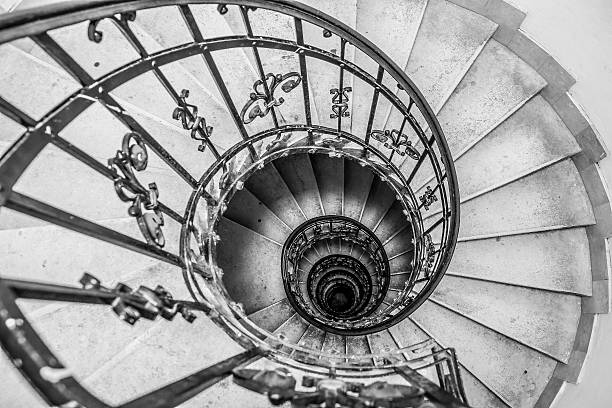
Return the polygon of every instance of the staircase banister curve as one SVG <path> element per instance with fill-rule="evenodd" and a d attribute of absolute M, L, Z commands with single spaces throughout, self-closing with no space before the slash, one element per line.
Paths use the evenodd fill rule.
<path fill-rule="evenodd" d="M 207 315 L 246 351 L 125 404 L 137 408 L 160 398 L 169 398 L 168 405 L 161 402 L 155 406 L 173 407 L 194 395 L 191 382 L 197 379 L 200 392 L 254 359 L 265 357 L 307 373 L 352 378 L 371 378 L 398 373 L 415 385 L 421 380 L 416 370 L 436 367 L 439 377 L 448 365 L 448 384 L 440 377 L 440 386 L 464 402 L 462 386 L 456 382 L 457 364 L 453 349 L 441 349 L 427 341 L 363 354 L 350 357 L 347 345 L 345 354 L 314 350 L 259 327 L 230 295 L 222 279 L 224 272 L 218 262 L 220 222 L 231 201 L 257 171 L 291 155 L 322 156 L 359 163 L 381 181 L 394 196 L 412 233 L 410 275 L 393 301 L 385 302 L 390 283 L 389 261 L 380 239 L 364 227 L 374 237 L 372 247 L 363 247 L 375 273 L 352 257 L 353 273 L 330 275 L 333 265 L 324 265 L 308 293 L 324 300 L 312 310 L 326 313 L 323 326 L 332 334 L 346 334 L 348 328 L 360 335 L 386 330 L 416 310 L 433 292 L 449 266 L 459 232 L 459 193 L 457 177 L 449 146 L 432 108 L 406 73 L 379 48 L 348 25 L 314 8 L 292 0 L 190 0 L 119 1 L 105 0 L 75 0 L 0 15 L 0 45 L 23 38 L 30 38 L 81 86 L 37 121 L 0 97 L 0 112 L 26 129 L 21 136 L 0 158 L 0 206 L 160 260 L 181 269 L 188 290 L 196 301 L 176 299 L 161 285 L 154 289 L 143 286 L 133 289 L 121 282 L 111 289 L 86 272 L 80 282 L 84 289 L 41 284 L 40 291 L 63 291 L 65 298 L 18 291 L 19 282 L 0 278 L 0 341 L 17 366 L 47 402 L 54 405 L 79 404 L 90 407 L 108 407 L 72 377 L 30 325 L 17 303 L 17 299 L 62 300 L 110 305 L 121 320 L 133 324 L 140 319 L 173 319 L 176 314 L 193 323 L 196 310 Z M 14 185 L 47 145 L 57 147 L 113 182 L 119 200 L 129 204 L 128 215 L 135 217 L 142 240 L 128 236 L 12 190 Z M 306 81 L 305 64 L 300 67 L 302 74 L 264 72 L 258 53 L 260 49 L 285 51 L 340 67 L 340 86 L 336 91 L 341 103 L 345 71 L 374 89 L 368 129 L 363 136 L 341 129 L 343 111 L 332 109 L 338 119 L 338 129 L 310 122 L 308 86 L 303 84 L 306 124 L 278 124 L 273 103 L 283 104 L 272 97 L 276 85 L 287 93 Z M 220 76 L 210 51 L 252 48 L 259 67 L 258 85 L 264 88 L 266 111 L 262 113 L 253 92 L 239 115 L 231 97 L 219 89 L 242 138 L 220 155 L 210 138 L 210 130 L 186 101 L 189 91 L 178 92 L 159 68 L 200 54 L 218 87 Z M 89 21 L 89 40 L 96 42 L 96 23 L 103 18 L 126 19 L 121 35 L 130 40 L 126 21 L 137 11 L 177 5 L 194 40 L 153 52 L 142 51 L 139 57 L 95 78 L 48 33 L 52 30 Z M 154 74 L 178 105 L 171 118 L 181 120 L 184 130 L 192 130 L 191 139 L 201 141 L 200 152 L 208 148 L 215 160 L 200 176 L 193 176 L 109 93 L 145 73 Z M 97 101 L 129 130 L 117 155 L 104 164 L 61 137 L 60 132 Z M 149 148 L 190 188 L 183 214 L 158 200 L 157 183 L 141 184 L 134 175 L 147 166 Z M 239 6 L 248 34 L 203 38 L 188 6 L 193 5 L 216 5 L 220 15 L 222 7 Z M 247 18 L 250 10 L 263 9 L 294 18 L 297 40 L 253 35 Z M 338 317 L 339 330 L 332 325 L 337 316 L 332 296 L 340 282 L 353 291 L 376 299 L 377 304 L 354 303 L 347 311 L 362 313 L 359 325 Z M 400 130 L 371 130 L 379 94 L 404 118 Z M 303 21 L 323 30 L 323 37 L 337 36 L 341 43 L 340 56 L 299 39 Z M 345 45 L 350 44 L 379 65 L 377 77 L 344 56 Z M 180 224 L 178 255 L 164 249 L 163 220 Z M 411 182 L 423 163 L 431 166 L 435 187 L 420 185 L 413 189 Z M 271 113 L 275 126 L 262 131 L 245 130 L 247 112 L 251 121 Z M 422 215 L 437 198 L 441 206 L 441 218 L 435 222 Z M 406 155 L 417 163 L 407 176 L 397 158 Z M 402 134 L 405 124 L 414 131 L 415 141 Z M 398 91 L 381 81 L 388 74 Z M 385 154 L 370 137 L 391 151 Z M 30 352 L 18 344 L 22 336 Z M 433 231 L 440 231 L 440 238 L 432 239 Z M 422 154 L 410 143 L 421 144 Z M 417 107 L 419 120 L 410 112 Z M 415 193 L 427 187 L 421 198 Z M 284 277 L 288 265 L 282 263 Z M 206 218 L 200 226 L 197 217 Z M 45 360 L 37 359 L 40 350 Z"/>

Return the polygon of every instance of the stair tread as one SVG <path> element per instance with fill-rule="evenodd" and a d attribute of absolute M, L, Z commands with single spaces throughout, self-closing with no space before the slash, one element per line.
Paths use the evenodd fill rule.
<path fill-rule="evenodd" d="M 292 230 L 286 225 L 268 208 L 252 194 L 249 190 L 244 189 L 236 192 L 229 204 L 227 209 L 224 214 L 224 217 L 233 221 L 281 245 L 283 245 Z"/>
<path fill-rule="evenodd" d="M 357 12 L 356 30 L 366 37 L 390 57 L 401 69 L 405 68 L 427 3 L 427 0 L 380 0 L 376 2 L 365 0 L 357 0 Z M 353 94 L 358 95 L 352 103 L 352 122 L 351 127 L 353 134 L 364 134 L 367 128 L 373 92 L 373 87 L 360 80 L 354 80 L 353 87 Z M 375 78 L 377 77 L 378 64 L 362 52 L 355 52 L 355 63 Z M 386 98 L 379 98 L 375 120 L 377 127 L 381 125 L 390 105 Z M 389 74 L 385 74 L 382 82 L 392 90 L 398 89 Z M 381 22 L 385 22 L 385 26 L 381 26 Z"/>
<path fill-rule="evenodd" d="M 316 181 L 310 160 L 306 154 L 300 154 L 278 159 L 274 161 L 274 165 L 279 173 L 294 196 L 298 204 L 308 218 L 312 218 L 323 215 L 321 200 L 319 195 Z"/>
<path fill-rule="evenodd" d="M 554 165 L 465 203 L 461 207 L 461 223 L 459 237 L 466 237 L 497 233 L 501 235 L 515 231 L 560 226 L 570 227 L 594 224 L 595 221 L 590 202 L 579 174 L 571 160 L 567 159 Z"/>
<path fill-rule="evenodd" d="M 343 203 L 344 165 L 344 160 L 335 158 L 320 154 L 310 155 L 311 162 L 325 214 L 328 215 L 343 215 Z M 331 174 L 335 177 L 330 177 Z"/>
<path fill-rule="evenodd" d="M 287 298 L 286 298 L 269 305 L 259 310 L 252 313 L 248 316 L 250 320 L 254 322 L 259 327 L 271 332 L 273 332 L 294 315 L 295 311 L 289 302 Z"/>
<path fill-rule="evenodd" d="M 562 291 L 581 295 L 590 296 L 591 288 L 590 256 L 588 239 L 584 228 L 572 228 L 538 233 L 517 235 L 471 241 L 458 242 L 447 273 L 504 283 L 526 286 L 545 290 Z"/>
<path fill-rule="evenodd" d="M 372 182 L 374 177 L 373 173 L 364 167 L 351 160 L 345 160 L 344 167 L 344 215 L 357 220 L 359 219 L 364 205 L 365 205 Z"/>
<path fill-rule="evenodd" d="M 281 248 L 277 245 L 252 231 L 223 217 L 219 223 L 218 232 L 221 240 L 217 248 L 217 253 L 219 266 L 224 270 L 223 280 L 231 298 L 238 302 L 243 303 L 247 313 L 260 309 L 274 302 L 282 300 L 286 297 L 280 271 Z"/>
<path fill-rule="evenodd" d="M 491 21 L 477 14 L 444 0 L 429 0 L 407 67 L 406 72 L 419 88 L 431 106 L 436 107 L 441 103 L 445 95 L 456 82 L 473 56 L 494 32 L 497 25 Z"/>
<path fill-rule="evenodd" d="M 57 226 L 47 225 L 36 227 L 0 231 L 0 238 L 4 244 L 0 253 L 7 276 L 22 279 L 36 280 L 59 284 L 77 284 L 84 270 L 104 281 L 117 279 L 125 273 L 125 259 L 130 259 L 130 269 L 137 270 L 156 264 L 160 261 L 149 257 Z M 135 218 L 125 218 L 123 219 L 102 221 L 101 225 L 138 238 L 141 237 Z M 174 228 L 170 223 L 163 228 L 168 244 L 178 241 L 179 228 Z M 70 258 L 63 255 L 66 247 L 72 249 Z M 3 213 L 8 214 L 11 210 L 3 209 Z M 29 248 L 26 253 L 23 248 Z"/>
<path fill-rule="evenodd" d="M 455 311 L 515 340 L 544 352 L 562 362 L 567 363 L 571 353 L 581 312 L 581 298 L 574 295 L 555 293 L 535 289 L 519 287 L 452 276 L 445 276 L 430 299 L 441 302 Z"/>
<path fill-rule="evenodd" d="M 492 392 L 467 370 L 461 367 L 461 376 L 466 396 L 470 407 L 477 408 L 508 408 L 508 406 L 497 396 Z"/>
<path fill-rule="evenodd" d="M 448 142 L 451 152 L 454 156 L 473 141 L 482 136 L 514 109 L 534 95 L 546 85 L 545 81 L 535 70 L 504 46 L 494 40 L 490 40 L 477 58 L 440 112 L 438 118 Z"/>
<path fill-rule="evenodd" d="M 289 226 L 294 229 L 307 220 L 305 217 L 284 181 L 274 166 L 268 165 L 250 176 L 246 183 L 246 188 L 250 191 L 269 208 L 272 212 Z"/>
<path fill-rule="evenodd" d="M 534 406 L 553 374 L 556 364 L 555 360 L 545 355 L 535 351 L 470 320 L 431 302 L 427 301 L 412 314 L 413 319 L 438 341 L 446 346 L 451 346 L 455 348 L 460 362 L 465 366 L 478 378 L 484 381 L 498 393 L 514 407 Z"/>
<path fill-rule="evenodd" d="M 570 156 L 581 151 L 575 139 L 550 105 L 540 96 L 536 96 L 490 133 L 463 156 L 455 162 L 458 177 L 461 197 L 466 197 L 486 188 L 511 179 L 533 169 L 557 159 Z M 478 162 L 478 166 L 473 165 Z"/>
<path fill-rule="evenodd" d="M 31 324 L 57 356 L 80 381 L 91 376 L 109 361 L 129 350 L 131 345 L 145 341 L 151 336 L 157 336 L 160 330 L 172 331 L 173 325 L 183 319 L 179 318 L 172 322 L 158 320 L 154 322 L 142 319 L 132 326 L 120 320 L 112 311 L 110 306 L 67 303 L 57 303 L 58 309 L 40 316 L 35 313 L 30 318 Z M 180 268 L 165 264 L 159 263 L 142 270 L 126 279 L 120 278 L 121 282 L 133 288 L 143 285 L 153 288 L 160 284 L 177 299 L 191 299 L 183 281 Z M 193 327 L 202 327 L 207 318 L 199 313 Z M 106 285 L 111 282 L 95 274 Z"/>
<path fill-rule="evenodd" d="M 30 56 L 21 50 L 9 44 L 0 46 L 0 60 L 4 61 L 0 69 L 0 77 L 3 78 L 1 93 L 2 97 L 24 112 L 36 119 L 40 119 L 63 100 L 81 87 L 66 74 L 59 73 L 56 68 L 48 65 Z M 23 92 L 25 88 L 29 92 Z"/>

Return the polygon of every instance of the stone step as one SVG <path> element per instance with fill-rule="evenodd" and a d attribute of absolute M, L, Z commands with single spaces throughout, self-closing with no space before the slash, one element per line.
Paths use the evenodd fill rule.
<path fill-rule="evenodd" d="M 373 230 L 383 219 L 396 200 L 395 192 L 384 182 L 377 177 L 373 180 L 360 222 L 371 230 Z"/>
<path fill-rule="evenodd" d="M 374 176 L 370 170 L 362 166 L 351 160 L 345 160 L 344 167 L 344 215 L 353 219 L 360 220 L 365 205 L 367 200 Z"/>
<path fill-rule="evenodd" d="M 302 319 L 296 312 L 291 317 L 284 322 L 275 332 L 278 336 L 284 337 L 286 341 L 290 343 L 297 344 L 304 334 L 309 324 Z M 291 351 L 288 347 L 284 347 L 284 351 L 289 352 Z"/>
<path fill-rule="evenodd" d="M 546 84 L 543 78 L 526 63 L 504 46 L 494 40 L 490 40 L 486 45 L 457 87 L 438 115 L 438 119 L 447 139 L 451 153 L 455 156 L 464 148 L 490 132 L 502 120 L 540 91 Z"/>
<path fill-rule="evenodd" d="M 431 336 L 442 345 L 455 348 L 460 362 L 482 382 L 497 393 L 514 408 L 534 406 L 553 374 L 557 361 L 513 340 L 434 303 L 427 301 L 412 314 L 412 318 Z"/>
<path fill-rule="evenodd" d="M 308 219 L 323 215 L 323 208 L 311 162 L 308 156 L 300 154 L 282 158 L 275 161 L 274 165 L 298 203 Z"/>
<path fill-rule="evenodd" d="M 389 56 L 391 60 L 403 69 L 405 68 L 427 4 L 427 0 L 384 0 L 376 2 L 364 0 L 358 0 L 356 30 L 367 38 Z M 353 86 L 353 93 L 356 97 L 352 105 L 352 125 L 351 129 L 353 134 L 365 134 L 369 117 L 373 92 L 372 86 L 355 78 Z M 355 55 L 355 63 L 375 78 L 377 77 L 378 64 L 359 50 Z M 390 104 L 385 98 L 379 98 L 375 120 L 376 128 L 383 124 Z M 398 89 L 388 73 L 383 78 L 383 83 L 393 91 Z M 385 22 L 385 26 L 381 26 L 381 22 Z"/>
<path fill-rule="evenodd" d="M 591 267 L 587 234 L 584 228 L 570 228 L 530 234 L 515 235 L 469 241 L 458 242 L 447 274 L 483 280 L 558 292 L 572 293 L 585 296 L 591 296 Z"/>
<path fill-rule="evenodd" d="M 346 351 L 346 337 L 328 332 L 327 332 L 322 348 L 322 353 L 332 354 L 345 355 Z M 331 362 L 340 363 L 344 362 L 344 358 L 329 358 L 328 363 Z"/>
<path fill-rule="evenodd" d="M 320 154 L 309 155 L 323 206 L 325 215 L 343 215 L 343 211 L 344 199 L 343 195 L 344 177 L 344 160 L 335 158 Z"/>
<path fill-rule="evenodd" d="M 178 320 L 168 323 L 174 326 L 162 326 L 156 333 L 141 341 L 132 353 L 114 361 L 109 362 L 102 371 L 84 381 L 84 385 L 94 392 L 105 397 L 108 402 L 114 404 L 130 399 L 191 374 L 244 351 L 225 334 L 218 326 L 208 319 L 199 319 L 201 330 L 194 330 L 193 326 L 183 320 Z M 202 341 L 202 333 L 207 333 L 206 341 Z M 199 321 L 195 320 L 194 325 Z"/>
<path fill-rule="evenodd" d="M 11 44 L 0 45 L 0 60 L 4 61 L 0 69 L 0 77 L 2 81 L 0 85 L 0 96 L 36 120 L 41 118 L 66 98 L 79 89 L 80 85 L 67 75 L 54 66 L 44 63 Z"/>
<path fill-rule="evenodd" d="M 219 221 L 218 234 L 221 239 L 217 248 L 217 258 L 219 266 L 224 270 L 223 281 L 232 299 L 243 304 L 247 313 L 259 310 L 281 300 L 286 297 L 280 272 L 281 247 L 263 236 L 226 218 Z"/>
<path fill-rule="evenodd" d="M 309 325 L 299 341 L 299 345 L 304 348 L 311 350 L 316 353 L 320 352 L 325 340 L 326 332 L 325 332 L 313 325 Z M 307 360 L 311 361 L 316 358 L 317 360 L 319 359 L 313 356 L 309 356 L 304 352 L 300 351 L 296 351 L 293 353 L 293 357 L 301 361 Z"/>
<path fill-rule="evenodd" d="M 440 283 L 430 299 L 435 301 L 472 320 L 550 356 L 566 364 L 571 353 L 581 312 L 581 298 L 574 295 L 556 293 L 535 289 L 519 287 L 452 276 L 447 276 Z"/>
<path fill-rule="evenodd" d="M 68 285 L 76 285 L 84 272 L 91 273 L 103 282 L 116 281 L 130 271 L 142 269 L 157 264 L 158 260 L 57 226 L 48 225 L 35 227 L 0 231 L 0 240 L 5 243 L 0 254 L 2 256 L 5 272 L 2 276 L 20 279 L 43 281 L 49 283 Z M 133 217 L 100 222 L 101 225 L 138 239 L 144 240 Z M 178 240 L 180 229 L 176 223 L 168 223 L 163 229 L 167 242 L 166 250 L 178 254 Z M 71 251 L 70 256 L 66 256 L 65 252 L 68 247 Z M 126 270 L 126 260 L 129 260 L 129 268 Z M 11 211 L 3 208 L 3 212 L 9 213 Z"/>
<path fill-rule="evenodd" d="M 493 33 L 498 26 L 484 17 L 444 0 L 429 0 L 412 51 L 407 67 L 406 72 L 421 91 L 431 106 L 436 109 L 461 78 L 471 60 Z"/>
<path fill-rule="evenodd" d="M 115 191 L 114 182 L 53 145 L 49 145 L 39 154 L 22 174 L 13 189 L 19 192 L 81 217 L 91 220 L 102 220 L 128 217 L 129 203 L 122 202 Z M 191 187 L 181 179 L 165 170 L 150 167 L 141 172 L 135 172 L 138 180 L 145 187 L 154 181 L 158 188 L 160 201 L 178 214 L 182 214 L 192 191 Z M 11 217 L 3 216 L 0 222 L 0 229 L 11 229 L 36 226 L 46 224 L 42 221 L 26 216 Z M 169 216 L 165 216 L 165 223 L 176 223 Z M 107 163 L 99 161 L 104 167 Z M 120 149 L 120 143 L 116 146 Z"/>
<path fill-rule="evenodd" d="M 470 239 L 478 237 L 500 236 L 523 232 L 535 232 L 543 230 L 594 224 L 595 221 L 589 200 L 579 174 L 571 160 L 567 159 L 505 186 L 469 201 L 461 206 L 461 223 L 459 235 L 460 239 Z M 435 221 L 437 217 L 430 217 L 423 223 L 427 225 Z"/>
<path fill-rule="evenodd" d="M 295 313 L 295 311 L 289 302 L 287 297 L 268 306 L 254 312 L 248 315 L 249 319 L 254 322 L 257 326 L 266 330 L 272 333 L 290 319 Z"/>
<path fill-rule="evenodd" d="M 468 370 L 463 367 L 460 367 L 460 373 L 464 389 L 469 406 L 477 408 L 481 407 L 494 408 L 510 408 L 507 404 L 490 390 Z"/>
<path fill-rule="evenodd" d="M 463 202 L 499 186 L 517 179 L 579 152 L 580 148 L 566 126 L 547 102 L 539 95 L 533 98 L 459 158 L 455 162 L 461 198 Z M 440 209 L 440 202 L 435 202 L 431 209 L 435 211 Z M 415 195 L 423 194 L 425 188 L 421 188 Z"/>
<path fill-rule="evenodd" d="M 236 191 L 236 193 L 231 200 L 225 213 L 224 217 L 233 221 L 277 243 L 282 246 L 291 232 L 291 229 L 247 189 Z"/>
<path fill-rule="evenodd" d="M 268 165 L 251 175 L 245 184 L 246 188 L 287 225 L 292 229 L 296 228 L 307 220 L 305 215 L 279 173 L 273 165 Z"/>
<path fill-rule="evenodd" d="M 339 88 L 340 68 L 336 65 L 330 64 L 315 58 L 306 57 L 306 61 L 312 94 L 312 106 L 317 112 L 318 121 L 313 123 L 337 129 L 338 119 L 329 117 L 332 113 L 332 98 L 331 89 Z M 313 7 L 340 20 L 353 29 L 356 25 L 356 6 L 357 0 L 307 0 L 302 3 Z M 341 55 L 341 40 L 335 34 L 328 38 L 324 37 L 322 28 L 309 23 L 303 23 L 304 42 L 308 44 L 339 56 Z M 345 71 L 342 87 L 353 87 L 353 76 Z M 351 128 L 351 117 L 342 117 L 342 130 L 350 132 Z M 353 46 L 346 46 L 345 60 L 354 61 L 354 50 Z M 358 97 L 351 91 L 348 96 L 349 112 L 353 102 Z"/>

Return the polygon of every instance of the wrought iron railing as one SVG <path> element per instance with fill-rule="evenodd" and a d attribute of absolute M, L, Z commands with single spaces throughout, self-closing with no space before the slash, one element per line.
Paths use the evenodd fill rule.
<path fill-rule="evenodd" d="M 26 130 L 0 159 L 0 204 L 7 208 L 165 262 L 183 269 L 184 278 L 195 300 L 176 300 L 163 288 L 104 287 L 92 276 L 83 277 L 81 288 L 0 278 L 0 341 L 12 360 L 49 404 L 61 406 L 75 402 L 87 407 L 107 406 L 77 382 L 35 332 L 16 303 L 18 298 L 109 304 L 122 319 L 132 324 L 141 318 L 172 317 L 178 313 L 191 322 L 198 312 L 206 313 L 248 351 L 121 406 L 130 407 L 154 407 L 160 400 L 168 407 L 177 405 L 194 394 L 193 383 L 201 391 L 230 373 L 233 368 L 264 355 L 286 365 L 313 372 L 351 377 L 386 375 L 406 367 L 421 369 L 420 360 L 405 357 L 413 348 L 404 348 L 362 356 L 330 355 L 301 347 L 256 326 L 229 296 L 223 285 L 223 271 L 217 266 L 217 225 L 230 199 L 253 172 L 279 157 L 300 153 L 320 153 L 357 161 L 368 167 L 394 190 L 415 233 L 413 272 L 404 290 L 396 297 L 385 318 L 385 325 L 392 325 L 414 311 L 432 293 L 448 267 L 458 232 L 459 203 L 457 181 L 448 146 L 433 112 L 417 88 L 397 66 L 375 46 L 346 25 L 314 9 L 289 0 L 237 0 L 220 4 L 209 0 L 144 2 L 96 0 L 71 2 L 0 16 L 0 44 L 29 37 L 63 72 L 79 84 L 78 90 L 38 119 L 0 95 L 0 112 Z M 117 195 L 107 199 L 124 201 L 129 215 L 134 218 L 144 239 L 138 239 L 36 199 L 13 188 L 24 172 L 47 146 L 55 146 L 111 182 Z M 144 74 L 151 74 L 177 107 L 169 114 L 186 132 L 185 143 L 192 143 L 199 152 L 210 152 L 215 160 L 204 174 L 196 178 L 112 94 L 117 88 Z M 173 85 L 163 67 L 195 55 L 210 74 L 241 141 L 222 153 L 215 144 L 214 124 L 206 120 L 206 108 L 191 103 L 189 90 Z M 106 39 L 100 21 L 111 20 L 139 57 L 97 77 L 83 67 L 54 37 L 53 30 L 89 21 L 84 37 L 98 44 Z M 96 103 L 125 127 L 125 135 L 117 153 L 104 164 L 61 136 L 64 128 Z M 177 9 L 192 40 L 151 53 L 132 30 L 140 9 L 169 6 Z M 146 169 L 151 153 L 160 158 L 193 192 L 185 209 L 177 212 L 159 199 L 165 195 L 155 183 L 141 183 L 138 173 Z M 251 94 L 236 96 L 228 89 L 217 53 L 226 50 L 241 50 L 250 54 L 257 74 Z M 238 12 L 244 25 L 245 35 L 205 36 L 192 9 L 201 4 L 214 6 L 220 14 Z M 289 39 L 254 34 L 253 24 L 261 8 L 289 18 L 293 31 Z M 351 102 L 362 95 L 354 95 L 348 77 L 369 85 L 371 108 L 363 131 L 351 130 Z M 262 51 L 296 54 L 296 71 L 268 72 Z M 316 89 L 308 78 L 318 63 L 338 71 L 338 86 L 329 90 Z M 179 254 L 168 251 L 164 231 L 168 223 L 176 223 L 182 228 Z M 318 118 L 312 107 L 315 93 L 329 94 L 329 118 Z M 338 41 L 337 55 L 317 46 L 317 37 Z M 442 208 L 439 217 L 425 220 L 425 214 L 436 200 Z M 357 67 L 352 57 L 357 52 L 367 57 L 369 63 Z M 400 112 L 401 123 L 387 123 L 394 112 Z M 309 358 L 298 361 L 294 358 L 296 350 Z M 427 188 L 421 196 L 415 194 L 422 186 Z M 433 174 L 432 185 L 422 185 Z"/>

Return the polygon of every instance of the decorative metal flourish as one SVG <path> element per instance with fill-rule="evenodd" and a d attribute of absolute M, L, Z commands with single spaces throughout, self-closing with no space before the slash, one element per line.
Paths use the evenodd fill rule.
<path fill-rule="evenodd" d="M 433 271 L 433 269 L 435 258 L 436 248 L 430 235 L 428 234 L 424 236 L 425 242 L 426 259 L 425 263 L 425 267 L 424 271 L 427 278 Z"/>
<path fill-rule="evenodd" d="M 420 157 L 419 153 L 409 140 L 407 135 L 402 133 L 395 129 L 391 130 L 375 130 L 370 133 L 372 138 L 384 144 L 385 147 L 394 151 L 401 156 L 407 155 L 417 161 Z"/>
<path fill-rule="evenodd" d="M 435 192 L 432 190 L 430 186 L 427 186 L 425 193 L 421 196 L 419 198 L 425 210 L 428 210 L 432 203 L 438 201 L 438 199 L 436 195 L 435 197 Z"/>
<path fill-rule="evenodd" d="M 132 132 L 125 135 L 122 142 L 122 149 L 117 151 L 116 156 L 108 160 L 108 167 L 115 173 L 114 182 L 115 191 L 122 201 L 131 203 L 127 214 L 136 218 L 140 230 L 148 243 L 160 248 L 165 245 L 165 239 L 161 228 L 164 224 L 163 215 L 158 207 L 158 200 L 159 193 L 155 183 L 150 183 L 146 189 L 136 178 L 134 171 L 142 171 L 146 169 L 148 162 L 148 155 L 144 142 L 138 133 Z"/>
<path fill-rule="evenodd" d="M 270 110 L 283 104 L 285 99 L 283 97 L 275 98 L 275 91 L 279 86 L 284 93 L 289 93 L 301 83 L 302 79 L 300 74 L 296 72 L 290 72 L 284 75 L 278 74 L 268 73 L 263 81 L 260 79 L 254 82 L 253 88 L 254 92 L 250 94 L 250 98 L 243 108 L 240 115 L 244 124 L 248 124 L 254 121 L 258 117 L 264 117 L 268 114 Z"/>
<path fill-rule="evenodd" d="M 341 92 L 338 88 L 329 89 L 332 96 L 332 109 L 333 113 L 329 115 L 331 119 L 341 117 L 349 117 L 348 106 L 349 98 L 348 93 L 352 91 L 352 87 L 343 87 Z"/>
<path fill-rule="evenodd" d="M 296 387 L 297 383 L 295 379 L 287 369 L 281 367 L 273 370 L 235 369 L 233 373 L 235 383 L 252 391 L 267 395 L 272 405 L 279 405 L 290 400 L 294 407 L 320 406 L 335 407 L 419 407 L 425 402 L 425 390 L 419 387 L 410 385 L 392 384 L 380 381 L 367 385 L 360 383 L 343 381 L 332 376 L 328 378 L 316 378 L 308 376 L 303 377 L 302 386 L 314 390 L 297 391 Z"/>
<path fill-rule="evenodd" d="M 179 301 L 175 301 L 170 293 L 163 287 L 159 285 L 153 290 L 145 286 L 141 286 L 135 290 L 123 283 L 119 283 L 112 289 L 107 288 L 102 285 L 99 279 L 92 275 L 85 273 L 79 281 L 84 289 L 105 292 L 114 294 L 116 297 L 111 305 L 114 312 L 124 321 L 132 325 L 141 318 L 152 320 L 159 316 L 167 320 L 172 320 L 179 313 L 191 324 L 196 318 L 195 314 L 183 303 Z"/>
<path fill-rule="evenodd" d="M 173 110 L 172 117 L 174 119 L 180 121 L 183 128 L 190 131 L 191 138 L 199 142 L 198 151 L 203 152 L 205 151 L 207 145 L 211 144 L 210 139 L 212 135 L 213 127 L 207 125 L 205 117 L 198 116 L 198 108 L 194 105 L 188 103 L 187 99 L 189 96 L 189 90 L 183 89 L 179 97 L 180 101 L 178 107 Z"/>
<path fill-rule="evenodd" d="M 132 31 L 129 27 L 129 22 L 135 21 L 136 17 L 136 11 L 129 11 L 119 14 L 118 16 L 114 15 L 109 17 L 122 31 L 125 30 Z M 95 19 L 90 21 L 88 28 L 88 39 L 96 43 L 100 43 L 103 38 L 103 32 L 99 31 L 97 27 L 99 23 L 102 19 Z"/>

